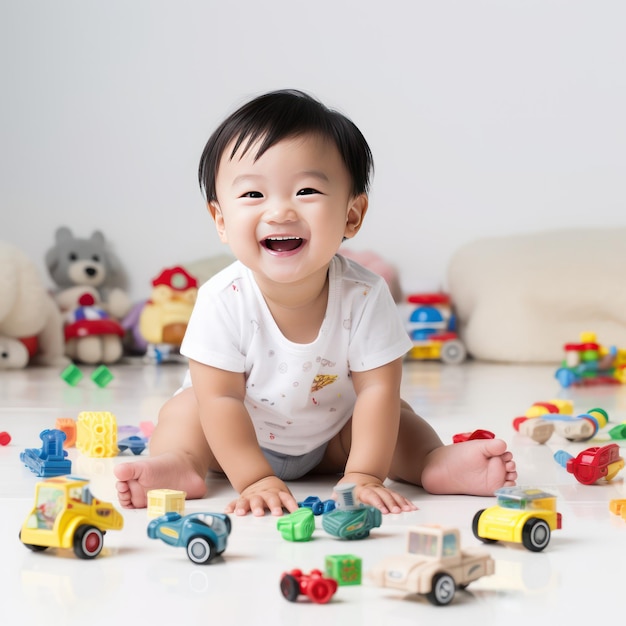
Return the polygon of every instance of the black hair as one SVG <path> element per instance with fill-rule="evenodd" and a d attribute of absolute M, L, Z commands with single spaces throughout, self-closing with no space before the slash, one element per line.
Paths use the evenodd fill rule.
<path fill-rule="evenodd" d="M 204 149 L 200 160 L 198 174 L 200 186 L 208 202 L 216 200 L 216 177 L 221 157 L 229 144 L 235 142 L 229 158 L 232 159 L 243 144 L 243 154 L 260 139 L 260 145 L 254 159 L 262 157 L 263 153 L 283 139 L 308 134 L 317 134 L 332 141 L 336 146 L 352 180 L 352 195 L 357 195 L 368 192 L 373 164 L 373 159 L 370 147 L 358 127 L 344 115 L 327 107 L 309 95 L 299 90 L 279 90 L 259 96 L 241 107 L 224 120 L 211 136 Z"/>

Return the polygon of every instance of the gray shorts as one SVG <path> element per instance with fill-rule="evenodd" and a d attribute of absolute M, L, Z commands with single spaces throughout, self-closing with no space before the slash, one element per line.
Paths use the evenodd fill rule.
<path fill-rule="evenodd" d="M 316 449 L 303 455 L 293 456 L 262 448 L 264 454 L 276 476 L 282 480 L 295 480 L 307 474 L 317 466 L 321 461 L 324 455 L 328 443 L 326 443 Z"/>

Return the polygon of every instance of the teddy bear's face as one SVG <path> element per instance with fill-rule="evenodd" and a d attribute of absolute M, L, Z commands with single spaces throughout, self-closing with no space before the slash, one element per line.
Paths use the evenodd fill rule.
<path fill-rule="evenodd" d="M 105 245 L 104 237 L 99 231 L 95 231 L 90 238 L 85 239 L 74 237 L 69 228 L 63 227 L 56 232 L 55 245 L 46 253 L 46 263 L 51 277 L 59 288 L 78 286 L 100 287 L 111 278 L 111 268 Z"/>
<path fill-rule="evenodd" d="M 106 276 L 106 269 L 98 254 L 92 254 L 90 259 L 83 259 L 75 252 L 70 252 L 68 256 L 68 260 L 66 264 L 67 270 L 67 274 L 72 284 L 97 287 L 101 285 L 104 281 Z"/>

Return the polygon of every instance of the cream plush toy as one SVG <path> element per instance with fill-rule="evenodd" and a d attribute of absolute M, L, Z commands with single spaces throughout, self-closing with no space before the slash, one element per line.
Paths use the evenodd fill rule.
<path fill-rule="evenodd" d="M 477 359 L 497 362 L 558 364 L 564 358 L 564 344 L 578 342 L 581 332 L 594 332 L 602 345 L 626 348 L 626 290 L 624 286 L 624 269 L 626 265 L 626 228 L 622 227 L 560 229 L 481 239 L 467 243 L 454 253 L 448 266 L 448 289 L 457 313 L 460 334 L 470 354 Z"/>
<path fill-rule="evenodd" d="M 35 265 L 20 249 L 6 242 L 0 242 L 0 369 L 21 369 L 31 363 L 59 367 L 65 366 L 69 361 L 64 355 L 63 324 L 61 314 L 52 297 L 48 292 Z"/>

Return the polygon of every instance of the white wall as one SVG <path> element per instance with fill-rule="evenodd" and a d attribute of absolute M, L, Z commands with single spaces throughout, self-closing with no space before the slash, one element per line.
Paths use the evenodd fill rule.
<path fill-rule="evenodd" d="M 367 223 L 351 247 L 375 250 L 397 266 L 405 289 L 440 287 L 450 255 L 461 244 L 476 237 L 567 226 L 625 225 L 626 105 L 626 4 L 621 0 L 312 0 L 1 0 L 0 11 L 0 239 L 19 245 L 44 269 L 43 259 L 58 226 L 69 225 L 79 237 L 101 228 L 127 269 L 131 294 L 138 299 L 148 296 L 151 278 L 167 266 L 225 253 L 215 234 L 196 182 L 197 161 L 206 140 L 218 121 L 245 100 L 266 90 L 288 87 L 304 89 L 348 114 L 361 128 L 372 146 L 377 166 Z"/>

